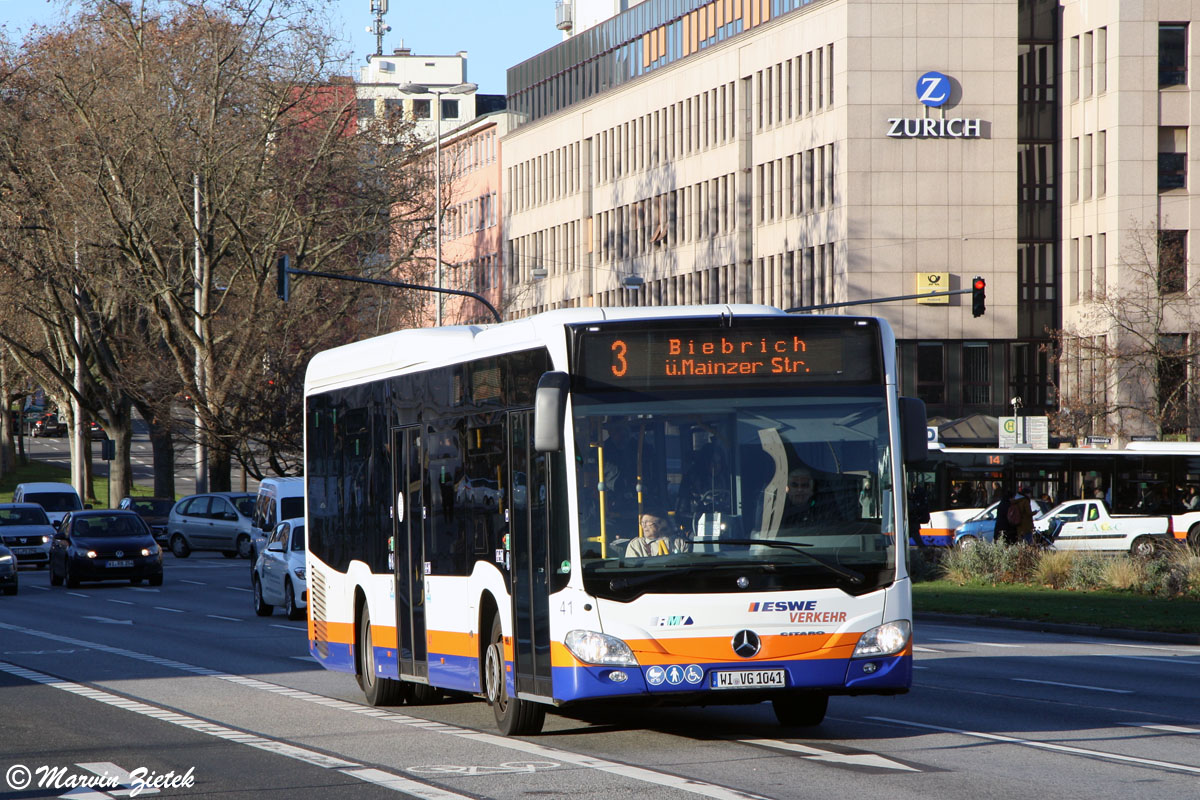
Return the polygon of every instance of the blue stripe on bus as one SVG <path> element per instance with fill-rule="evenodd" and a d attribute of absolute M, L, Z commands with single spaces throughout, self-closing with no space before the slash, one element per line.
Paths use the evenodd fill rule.
<path fill-rule="evenodd" d="M 567 701 L 648 694 L 666 694 L 709 690 L 711 671 L 742 671 L 750 669 L 784 669 L 787 673 L 787 687 L 792 688 L 829 688 L 834 691 L 844 688 L 859 691 L 873 691 L 908 688 L 911 684 L 912 668 L 911 654 L 881 658 L 848 661 L 843 659 L 811 660 L 784 662 L 737 662 L 703 665 L 703 675 L 698 682 L 690 683 L 685 680 L 673 685 L 664 680 L 658 685 L 650 685 L 646 679 L 646 667 L 557 667 L 553 669 L 554 697 L 561 701 Z M 627 679 L 617 682 L 609 677 L 615 672 L 623 672 Z M 867 663 L 876 665 L 875 672 L 867 673 L 863 669 Z"/>
<path fill-rule="evenodd" d="M 434 653 L 429 653 L 428 674 L 430 683 L 441 688 L 474 693 L 481 691 L 479 684 L 479 659 L 474 657 Z M 509 661 L 508 668 L 513 667 Z"/>

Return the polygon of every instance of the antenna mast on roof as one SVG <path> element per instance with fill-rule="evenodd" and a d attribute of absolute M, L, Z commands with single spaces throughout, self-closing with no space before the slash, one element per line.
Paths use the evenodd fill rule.
<path fill-rule="evenodd" d="M 367 27 L 366 31 L 375 35 L 377 42 L 376 56 L 381 56 L 383 52 L 382 40 L 385 33 L 390 31 L 391 27 L 383 22 L 383 16 L 388 12 L 388 0 L 370 0 L 370 12 L 376 16 L 372 25 Z"/>

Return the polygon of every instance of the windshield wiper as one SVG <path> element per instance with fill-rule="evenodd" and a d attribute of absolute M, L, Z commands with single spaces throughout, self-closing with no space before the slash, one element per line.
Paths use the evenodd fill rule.
<path fill-rule="evenodd" d="M 854 584 L 862 584 L 865 580 L 865 576 L 858 571 L 832 563 L 803 549 L 813 545 L 805 543 L 784 542 L 775 540 L 753 538 L 741 539 L 730 539 L 721 538 L 714 541 L 720 545 L 730 544 L 761 545 L 791 550 L 806 557 Z"/>
<path fill-rule="evenodd" d="M 689 567 L 663 572 L 658 572 L 631 578 L 627 577 L 615 578 L 609 581 L 609 589 L 615 592 L 638 587 L 655 582 L 662 578 L 674 578 L 691 574 L 701 571 L 708 571 L 710 567 Z"/>

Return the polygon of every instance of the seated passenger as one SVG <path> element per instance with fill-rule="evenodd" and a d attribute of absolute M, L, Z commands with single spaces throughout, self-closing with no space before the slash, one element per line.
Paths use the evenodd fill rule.
<path fill-rule="evenodd" d="M 691 544 L 685 537 L 678 535 L 678 531 L 660 511 L 645 510 L 640 517 L 641 536 L 629 542 L 626 551 L 626 557 L 645 557 L 687 552 L 691 550 Z"/>

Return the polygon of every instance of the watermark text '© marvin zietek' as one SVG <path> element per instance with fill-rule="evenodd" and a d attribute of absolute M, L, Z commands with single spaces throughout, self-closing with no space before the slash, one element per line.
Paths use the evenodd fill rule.
<path fill-rule="evenodd" d="M 185 773 L 169 772 L 159 773 L 144 767 L 138 767 L 127 773 L 123 769 L 115 772 L 90 770 L 73 772 L 71 767 L 42 765 L 32 769 L 22 764 L 14 764 L 5 771 L 5 780 L 10 788 L 21 791 L 31 788 L 65 790 L 84 788 L 100 790 L 109 789 L 128 789 L 128 797 L 136 797 L 145 792 L 153 793 L 163 789 L 180 788 L 191 788 L 195 786 L 194 767 L 189 768 Z"/>

